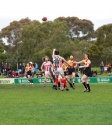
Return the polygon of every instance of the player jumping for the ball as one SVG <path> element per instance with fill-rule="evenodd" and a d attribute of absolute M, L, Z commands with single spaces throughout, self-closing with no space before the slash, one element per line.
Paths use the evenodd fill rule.
<path fill-rule="evenodd" d="M 58 84 L 59 80 L 58 82 L 58 77 L 60 74 L 62 78 L 60 78 L 60 90 L 64 90 L 64 86 L 66 89 L 67 90 L 69 90 L 65 81 L 66 79 L 64 75 L 64 72 L 62 68 L 62 63 L 64 62 L 68 64 L 69 65 L 65 59 L 59 55 L 59 51 L 55 49 L 53 49 L 52 58 L 53 58 L 53 62 L 54 72 L 56 76 L 55 81 L 56 84 Z"/>

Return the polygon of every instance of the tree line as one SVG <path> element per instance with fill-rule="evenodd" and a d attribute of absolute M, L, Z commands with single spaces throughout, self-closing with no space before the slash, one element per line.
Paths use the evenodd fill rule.
<path fill-rule="evenodd" d="M 100 27 L 95 31 L 94 30 L 94 24 L 89 20 L 84 19 L 80 19 L 77 17 L 66 17 L 68 18 L 62 17 L 58 17 L 60 18 L 57 18 L 53 21 L 46 21 L 41 23 L 37 20 L 32 20 L 28 18 L 25 18 L 18 21 L 14 21 L 12 22 L 7 26 L 1 30 L 0 35 L 0 61 L 5 61 L 11 62 L 14 64 L 19 61 L 20 62 L 24 62 L 33 61 L 38 62 L 38 63 L 42 61 L 42 57 L 46 55 L 50 57 L 51 59 L 52 48 L 56 48 L 60 51 L 61 55 L 65 57 L 67 59 L 72 54 L 76 60 L 80 60 L 83 59 L 83 53 L 87 52 L 90 53 L 92 59 L 95 60 L 100 59 L 98 60 L 103 60 L 107 62 L 111 59 L 112 47 L 112 24 L 110 24 L 104 25 Z M 6 42 L 4 43 L 3 37 L 4 38 Z"/>

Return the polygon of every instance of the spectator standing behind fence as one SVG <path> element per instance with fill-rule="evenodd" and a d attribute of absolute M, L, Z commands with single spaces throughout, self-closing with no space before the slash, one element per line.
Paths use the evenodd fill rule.
<path fill-rule="evenodd" d="M 111 68 L 112 68 L 110 63 L 108 63 L 108 66 L 107 71 L 110 76 L 111 73 Z"/>
<path fill-rule="evenodd" d="M 22 69 L 22 74 L 26 73 L 25 72 L 25 63 L 22 64 L 22 68 L 21 71 Z"/>
<path fill-rule="evenodd" d="M 7 70 L 5 69 L 3 69 L 3 71 L 2 75 L 5 76 L 7 75 Z"/>
<path fill-rule="evenodd" d="M 104 73 L 104 65 L 103 61 L 101 61 L 100 66 L 100 75 Z"/>
<path fill-rule="evenodd" d="M 33 78 L 34 76 L 38 71 L 38 64 L 37 63 L 33 63 L 34 70 L 33 73 Z"/>
<path fill-rule="evenodd" d="M 5 69 L 4 64 L 2 61 L 1 66 L 1 73 L 3 73 L 4 69 Z"/>
<path fill-rule="evenodd" d="M 7 63 L 4 64 L 4 70 L 5 68 L 7 72 Z"/>
<path fill-rule="evenodd" d="M 38 71 L 38 64 L 36 62 L 34 68 L 34 73 L 37 73 Z"/>
<path fill-rule="evenodd" d="M 7 65 L 7 71 L 10 71 L 11 69 L 11 64 L 9 62 Z"/>
<path fill-rule="evenodd" d="M 18 68 L 18 72 L 20 72 L 22 69 L 22 64 L 20 63 Z"/>
<path fill-rule="evenodd" d="M 107 73 L 108 68 L 106 64 L 104 67 L 104 73 L 107 74 Z"/>

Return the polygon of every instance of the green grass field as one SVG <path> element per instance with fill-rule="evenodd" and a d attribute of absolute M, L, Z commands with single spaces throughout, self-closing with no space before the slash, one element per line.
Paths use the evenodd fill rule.
<path fill-rule="evenodd" d="M 82 84 L 76 84 L 76 90 L 70 89 L 70 91 L 66 91 L 54 90 L 51 87 L 51 85 L 47 85 L 44 89 L 43 85 L 0 85 L 0 125 L 112 125 L 112 84 L 106 84 L 90 84 L 91 86 L 92 92 L 90 93 L 86 92 L 86 93 L 83 92 L 83 88 Z"/>

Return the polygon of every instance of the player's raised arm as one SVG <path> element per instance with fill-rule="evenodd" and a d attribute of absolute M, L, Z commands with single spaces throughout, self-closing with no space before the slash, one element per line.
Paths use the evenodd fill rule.
<path fill-rule="evenodd" d="M 56 49 L 53 49 L 52 56 L 52 58 L 54 58 L 55 52 Z"/>

